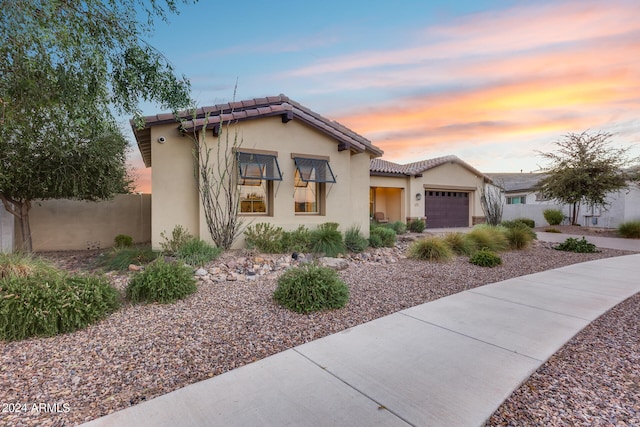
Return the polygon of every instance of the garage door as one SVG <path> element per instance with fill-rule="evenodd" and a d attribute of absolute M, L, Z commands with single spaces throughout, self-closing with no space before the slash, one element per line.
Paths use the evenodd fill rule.
<path fill-rule="evenodd" d="M 460 227 L 469 227 L 469 192 L 443 191 L 435 191 L 427 190 L 425 193 L 425 215 L 427 218 L 427 228 Z"/>

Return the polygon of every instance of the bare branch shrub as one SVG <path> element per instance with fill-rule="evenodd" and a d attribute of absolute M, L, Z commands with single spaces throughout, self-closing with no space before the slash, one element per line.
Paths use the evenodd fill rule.
<path fill-rule="evenodd" d="M 493 185 L 485 185 L 480 188 L 480 202 L 488 224 L 493 225 L 499 225 L 502 219 L 504 203 L 502 191 L 500 187 Z"/>

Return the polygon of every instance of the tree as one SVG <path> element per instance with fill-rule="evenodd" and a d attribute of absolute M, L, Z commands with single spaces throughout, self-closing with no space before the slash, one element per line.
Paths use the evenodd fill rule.
<path fill-rule="evenodd" d="M 622 190 L 627 187 L 627 181 L 633 177 L 625 169 L 638 160 L 629 158 L 628 154 L 629 148 L 614 148 L 610 146 L 611 133 L 601 132 L 593 134 L 586 131 L 581 133 L 570 133 L 555 143 L 558 148 L 557 152 L 539 154 L 550 161 L 550 165 L 542 170 L 548 175 L 539 182 L 542 194 L 546 197 L 571 205 L 571 224 L 578 224 L 579 204 L 585 204 L 589 206 L 606 208 L 608 206 L 607 197 L 608 193 Z"/>
<path fill-rule="evenodd" d="M 126 152 L 128 145 L 113 116 L 112 107 L 121 113 L 129 113 L 140 119 L 139 100 L 160 102 L 163 107 L 175 110 L 190 105 L 188 80 L 175 76 L 171 64 L 156 50 L 141 40 L 142 35 L 152 30 L 152 17 L 166 18 L 167 12 L 177 12 L 176 1 L 168 0 L 163 8 L 156 1 L 128 0 L 41 1 L 37 0 L 0 0 L 2 11 L 0 23 L 0 98 L 3 107 L 0 129 L 0 198 L 6 209 L 20 219 L 23 249 L 30 251 L 32 246 L 28 215 L 33 199 L 68 198 L 87 200 L 101 200 L 130 189 L 131 180 L 126 168 Z M 147 12 L 147 24 L 136 22 L 134 11 L 141 7 Z"/>

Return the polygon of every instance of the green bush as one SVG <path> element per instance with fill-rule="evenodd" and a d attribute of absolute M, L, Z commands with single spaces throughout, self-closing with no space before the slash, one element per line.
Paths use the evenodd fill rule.
<path fill-rule="evenodd" d="M 551 227 L 549 228 L 547 228 L 543 231 L 547 232 L 552 233 L 561 233 L 561 231 L 555 228 Z"/>
<path fill-rule="evenodd" d="M 171 255 L 175 254 L 182 245 L 194 237 L 189 233 L 187 229 L 180 225 L 176 225 L 172 231 L 171 237 L 167 237 L 166 233 L 163 231 L 160 235 L 163 240 L 160 244 L 163 252 L 167 254 Z"/>
<path fill-rule="evenodd" d="M 620 224 L 618 228 L 618 234 L 626 238 L 640 238 L 640 220 L 633 220 L 635 221 L 630 221 Z"/>
<path fill-rule="evenodd" d="M 423 220 L 417 219 L 419 220 L 413 220 L 409 222 L 408 227 L 411 232 L 418 233 L 422 233 L 424 230 L 426 226 L 425 222 Z"/>
<path fill-rule="evenodd" d="M 133 238 L 130 236 L 122 234 L 118 234 L 114 239 L 115 247 L 129 247 L 133 245 Z"/>
<path fill-rule="evenodd" d="M 525 218 L 516 218 L 518 219 L 510 220 L 506 220 L 501 222 L 500 225 L 505 227 L 510 228 L 518 224 L 523 224 L 530 228 L 534 228 L 535 226 L 535 221 L 531 219 Z"/>
<path fill-rule="evenodd" d="M 166 262 L 164 258 L 160 257 L 146 267 L 144 271 L 135 273 L 126 289 L 126 295 L 133 303 L 142 302 L 150 302 L 169 303 L 174 302 L 179 299 L 183 299 L 197 290 L 196 281 L 193 275 L 192 268 L 186 266 L 181 262 Z"/>
<path fill-rule="evenodd" d="M 471 256 L 469 260 L 472 264 L 483 267 L 494 267 L 501 264 L 502 262 L 501 258 L 494 252 L 487 248 L 484 248 L 477 251 Z"/>
<path fill-rule="evenodd" d="M 509 242 L 506 233 L 506 228 L 498 226 L 494 226 L 483 224 L 475 226 L 467 235 L 467 238 L 471 240 L 477 248 L 487 248 L 493 251 L 498 252 L 505 250 L 509 247 Z"/>
<path fill-rule="evenodd" d="M 178 259 L 192 266 L 202 266 L 215 259 L 222 253 L 222 249 L 215 247 L 200 239 L 192 238 L 181 245 L 175 254 Z"/>
<path fill-rule="evenodd" d="M 11 274 L 0 280 L 0 338 L 4 340 L 20 340 L 35 336 L 50 336 L 75 331 L 104 318 L 119 307 L 118 291 L 109 284 L 106 278 L 95 276 L 70 276 L 60 271 L 41 271 L 25 276 Z"/>
<path fill-rule="evenodd" d="M 344 239 L 345 247 L 351 252 L 361 252 L 367 248 L 369 241 L 361 234 L 360 227 L 356 226 L 351 226 L 345 233 Z"/>
<path fill-rule="evenodd" d="M 568 238 L 563 242 L 554 247 L 554 249 L 558 250 L 574 252 L 579 253 L 593 253 L 598 252 L 596 245 L 589 242 L 583 237 L 579 240 L 575 238 Z"/>
<path fill-rule="evenodd" d="M 375 248 L 383 247 L 382 237 L 378 234 L 371 233 L 368 242 L 370 247 Z"/>
<path fill-rule="evenodd" d="M 543 215 L 545 219 L 549 224 L 550 225 L 560 225 L 564 219 L 564 215 L 562 211 L 557 209 L 547 209 L 543 211 Z"/>
<path fill-rule="evenodd" d="M 347 286 L 333 269 L 309 263 L 300 267 L 288 269 L 278 280 L 278 284 L 273 296 L 276 302 L 289 309 L 299 313 L 308 313 L 321 310 L 342 308 L 349 300 L 349 290 Z"/>
<path fill-rule="evenodd" d="M 459 232 L 451 232 L 445 234 L 444 237 L 445 241 L 453 251 L 455 253 L 461 255 L 470 255 L 476 250 L 475 241 L 467 237 L 465 233 Z"/>
<path fill-rule="evenodd" d="M 415 242 L 410 246 L 408 254 L 409 258 L 431 261 L 446 261 L 452 258 L 454 254 L 452 250 L 444 238 L 438 237 L 428 237 L 423 239 L 422 239 Z"/>
<path fill-rule="evenodd" d="M 389 228 L 395 231 L 396 235 L 400 235 L 406 233 L 407 229 L 407 225 L 401 221 L 397 221 L 395 222 L 382 225 L 383 227 L 388 228 Z"/>
<path fill-rule="evenodd" d="M 58 273 L 58 271 L 53 265 L 46 261 L 39 258 L 35 258 L 29 254 L 16 252 L 14 253 L 0 253 L 0 279 L 12 277 L 25 277 L 36 274 L 43 275 L 54 275 Z"/>
<path fill-rule="evenodd" d="M 384 227 L 377 226 L 371 228 L 370 233 L 370 237 L 369 241 L 371 247 L 394 247 L 397 237 L 395 232 L 393 229 Z"/>
<path fill-rule="evenodd" d="M 247 228 L 244 233 L 245 235 L 245 240 L 248 248 L 257 248 L 260 252 L 267 253 L 283 253 L 285 248 L 283 248 L 283 238 L 284 232 L 281 227 L 276 227 L 268 223 L 258 223 Z"/>
<path fill-rule="evenodd" d="M 347 252 L 343 242 L 343 238 L 341 233 L 338 229 L 339 224 L 331 222 L 320 224 L 316 229 L 311 232 L 311 248 L 314 253 L 322 253 L 329 257 L 334 257 L 341 253 Z"/>
<path fill-rule="evenodd" d="M 311 231 L 301 224 L 296 230 L 288 232 L 284 231 L 282 236 L 281 245 L 285 252 L 311 252 Z"/>
<path fill-rule="evenodd" d="M 140 246 L 136 247 L 117 247 L 99 256 L 96 261 L 96 265 L 111 271 L 117 270 L 122 271 L 127 270 L 130 265 L 143 265 L 152 261 L 157 258 L 159 254 L 155 252 L 148 246 Z"/>

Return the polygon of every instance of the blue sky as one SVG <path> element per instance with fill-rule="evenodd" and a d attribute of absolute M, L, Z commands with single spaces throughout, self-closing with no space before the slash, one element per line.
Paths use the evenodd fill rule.
<path fill-rule="evenodd" d="M 640 142 L 640 4 L 637 0 L 583 1 L 401 1 L 330 1 L 316 2 L 278 2 L 246 1 L 233 4 L 208 1 L 182 6 L 180 15 L 169 16 L 169 23 L 157 22 L 149 42 L 170 60 L 179 74 L 185 74 L 192 82 L 193 96 L 200 106 L 231 101 L 237 80 L 237 100 L 283 93 L 306 106 L 361 133 L 385 151 L 384 159 L 404 163 L 453 153 L 484 172 L 536 171 L 542 160 L 535 151 L 552 151 L 554 142 L 567 133 L 587 130 L 612 132 L 617 146 L 631 146 Z M 156 105 L 143 105 L 144 114 L 155 114 L 161 111 Z M 142 167 L 138 153 L 131 155 L 135 168 Z M 148 180 L 148 172 L 140 171 L 140 182 Z M 631 153 L 640 155 L 637 146 Z"/>

